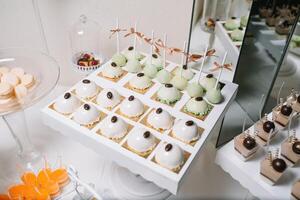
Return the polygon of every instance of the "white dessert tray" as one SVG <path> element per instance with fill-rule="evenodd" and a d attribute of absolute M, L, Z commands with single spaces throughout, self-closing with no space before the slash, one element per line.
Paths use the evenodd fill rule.
<path fill-rule="evenodd" d="M 70 116 L 65 116 L 55 111 L 51 106 L 55 101 L 50 102 L 43 110 L 43 120 L 45 124 L 54 129 L 88 147 L 103 156 L 130 170 L 132 173 L 141 175 L 144 178 L 155 183 L 159 186 L 168 190 L 174 194 L 176 194 L 185 176 L 194 160 L 198 157 L 201 149 L 211 134 L 212 130 L 218 121 L 224 117 L 226 111 L 235 98 L 238 86 L 229 82 L 222 82 L 225 84 L 221 91 L 224 97 L 224 101 L 217 105 L 213 105 L 213 108 L 207 116 L 204 121 L 180 111 L 190 98 L 186 92 L 184 91 L 181 99 L 172 107 L 152 99 L 151 97 L 157 92 L 161 85 L 155 79 L 153 86 L 144 94 L 140 94 L 125 87 L 126 84 L 134 74 L 128 73 L 117 82 L 112 81 L 99 76 L 100 72 L 104 69 L 101 67 L 85 78 L 95 82 L 101 88 L 112 88 L 118 91 L 124 98 L 133 95 L 140 100 L 149 108 L 137 122 L 124 117 L 117 113 L 119 105 L 112 110 L 107 110 L 100 107 L 92 101 L 88 102 L 95 106 L 103 113 L 107 116 L 115 115 L 124 119 L 130 125 L 134 128 L 139 127 L 147 128 L 161 142 L 156 146 L 161 146 L 163 142 L 169 142 L 177 145 L 185 151 L 187 158 L 180 171 L 176 173 L 160 166 L 154 162 L 154 156 L 158 148 L 156 147 L 147 158 L 141 157 L 123 147 L 130 132 L 123 138 L 121 142 L 117 143 L 98 134 L 100 123 L 91 129 L 81 126 L 72 120 Z M 179 141 L 169 135 L 170 130 L 161 133 L 150 128 L 142 123 L 144 117 L 154 108 L 160 107 L 166 110 L 177 119 L 192 119 L 203 131 L 200 138 L 193 146 Z M 166 69 L 170 71 L 174 70 L 179 65 L 168 61 Z M 191 81 L 198 80 L 197 73 Z M 68 90 L 72 92 L 76 85 Z M 111 64 L 109 61 L 103 65 Z M 143 63 L 145 59 L 140 62 Z M 207 74 L 201 74 L 204 76 Z M 86 102 L 84 99 L 82 102 Z"/>
<path fill-rule="evenodd" d="M 226 172 L 228 173 L 244 187 L 250 191 L 250 193 L 260 199 L 290 199 L 292 186 L 300 177 L 300 168 L 299 164 L 293 167 L 288 167 L 281 178 L 278 183 L 272 186 L 264 181 L 260 176 L 260 163 L 262 159 L 266 156 L 266 148 L 260 148 L 253 158 L 245 162 L 240 159 L 236 153 L 234 146 L 234 141 L 232 140 L 217 151 L 215 162 Z M 287 138 L 287 129 L 281 129 L 275 136 L 270 143 L 270 149 L 280 148 L 281 143 Z M 298 122 L 297 127 L 294 128 L 298 134 L 300 131 L 300 127 Z M 253 133 L 254 126 L 249 128 Z M 271 119 L 272 114 L 269 114 L 269 119 Z"/>

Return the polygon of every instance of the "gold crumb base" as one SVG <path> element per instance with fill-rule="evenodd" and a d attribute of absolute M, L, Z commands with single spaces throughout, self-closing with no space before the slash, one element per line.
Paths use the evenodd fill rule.
<path fill-rule="evenodd" d="M 128 72 L 123 70 L 123 72 L 119 77 L 113 78 L 108 77 L 104 76 L 102 72 L 98 73 L 99 78 L 100 77 L 116 83 L 117 82 L 125 76 Z"/>
<path fill-rule="evenodd" d="M 120 96 L 120 99 L 119 104 L 118 102 L 115 106 L 111 107 L 104 107 L 104 109 L 111 111 L 119 105 L 124 99 L 124 97 L 122 96 Z M 95 97 L 92 101 L 93 103 L 99 106 L 100 106 L 97 102 Z"/>
<path fill-rule="evenodd" d="M 182 92 L 180 92 L 180 96 L 179 100 L 171 104 L 164 103 L 160 101 L 157 95 L 157 92 L 156 92 L 152 95 L 151 99 L 162 104 L 172 107 L 174 107 L 176 103 L 180 100 L 182 96 Z"/>
<path fill-rule="evenodd" d="M 100 129 L 96 132 L 98 134 L 117 143 L 120 143 L 126 135 L 130 132 L 133 127 L 132 125 L 128 124 L 126 125 L 128 125 L 127 130 L 124 135 L 123 135 L 119 137 L 113 138 L 114 137 L 109 137 L 102 133 Z"/>
<path fill-rule="evenodd" d="M 154 84 L 155 83 L 151 82 L 151 85 L 148 87 L 144 89 L 140 89 L 132 87 L 128 81 L 124 86 L 126 88 L 141 94 L 145 94 Z"/>
<path fill-rule="evenodd" d="M 164 133 L 162 132 L 166 131 L 170 129 L 165 129 L 167 130 L 163 129 L 159 128 L 159 129 L 156 128 L 151 125 L 147 122 L 147 119 L 150 113 L 154 110 L 156 109 L 152 109 L 151 111 L 147 113 L 147 115 L 143 117 L 143 120 L 142 118 L 141 123 L 149 128 L 153 129 L 161 133 Z M 172 116 L 173 121 L 174 123 L 174 119 Z"/>
<path fill-rule="evenodd" d="M 184 109 L 186 107 L 184 106 L 183 106 L 180 111 L 197 119 L 204 121 L 210 113 L 213 108 L 212 106 L 212 108 L 206 115 L 202 116 L 193 114 L 194 113 L 189 112 Z"/>
<path fill-rule="evenodd" d="M 144 105 L 144 112 L 139 115 L 140 116 L 132 117 L 128 116 L 124 114 L 120 111 L 120 109 L 119 107 L 117 111 L 116 112 L 116 113 L 124 117 L 134 121 L 137 122 L 138 122 L 141 117 L 149 108 L 148 106 Z"/>
<path fill-rule="evenodd" d="M 185 141 L 179 138 L 175 135 L 173 131 L 170 132 L 170 136 L 186 144 L 188 144 L 192 146 L 194 146 L 199 139 L 200 139 L 201 135 L 201 134 L 198 129 L 198 133 L 199 137 L 197 138 L 192 139 L 194 140 L 189 141 Z"/>
<path fill-rule="evenodd" d="M 155 145 L 146 151 L 144 152 L 140 152 L 129 146 L 127 142 L 126 141 L 123 145 L 123 147 L 132 152 L 142 157 L 147 158 L 156 147 L 158 142 L 156 141 Z"/>

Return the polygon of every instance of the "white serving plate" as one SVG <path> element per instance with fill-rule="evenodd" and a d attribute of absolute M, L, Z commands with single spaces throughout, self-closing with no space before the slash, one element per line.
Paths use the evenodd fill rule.
<path fill-rule="evenodd" d="M 159 146 L 165 141 L 179 145 L 189 156 L 179 172 L 177 173 L 164 168 L 152 161 L 158 148 L 156 147 L 150 155 L 146 158 L 140 156 L 126 149 L 122 146 L 125 142 L 130 132 L 127 135 L 119 144 L 96 133 L 102 123 L 99 123 L 91 130 L 79 125 L 71 119 L 72 115 L 68 117 L 60 114 L 50 107 L 55 101 L 50 102 L 43 110 L 43 119 L 44 123 L 54 129 L 88 147 L 103 156 L 130 170 L 132 173 L 141 175 L 146 179 L 153 182 L 159 186 L 168 190 L 174 194 L 176 194 L 183 180 L 185 175 L 189 170 L 189 168 L 193 161 L 198 156 L 201 149 L 211 134 L 211 132 L 217 122 L 224 117 L 226 111 L 234 99 L 237 91 L 237 85 L 232 83 L 226 82 L 222 89 L 222 93 L 224 97 L 224 101 L 220 104 L 214 106 L 214 107 L 204 121 L 193 117 L 185 113 L 181 112 L 181 109 L 190 98 L 186 92 L 184 92 L 182 98 L 172 107 L 151 99 L 152 95 L 160 88 L 161 84 L 155 81 L 153 86 L 143 95 L 123 87 L 129 81 L 133 74 L 127 73 L 122 79 L 117 82 L 113 82 L 97 75 L 102 71 L 103 66 L 85 78 L 94 82 L 102 88 L 115 88 L 122 96 L 127 97 L 133 95 L 138 98 L 149 108 L 137 122 L 131 120 L 117 114 L 118 106 L 111 111 L 101 108 L 97 104 L 90 102 L 96 106 L 99 110 L 109 116 L 113 114 L 124 119 L 129 124 L 133 127 L 142 127 L 150 130 L 160 141 Z M 152 108 L 157 108 L 161 107 L 166 110 L 177 119 L 191 119 L 200 127 L 204 130 L 200 138 L 194 146 L 187 144 L 181 142 L 168 135 L 170 130 L 160 133 L 140 123 L 142 118 L 150 112 Z M 171 71 L 178 65 L 169 61 L 166 70 Z M 197 73 L 191 81 L 198 80 Z M 73 91 L 75 86 L 73 86 L 67 91 Z M 109 61 L 103 65 L 111 63 Z"/>
<path fill-rule="evenodd" d="M 248 161 L 244 162 L 236 155 L 236 151 L 234 149 L 234 141 L 232 140 L 217 151 L 216 159 L 215 161 L 222 169 L 228 173 L 244 187 L 250 191 L 252 195 L 260 199 L 291 199 L 291 192 L 292 186 L 300 177 L 300 168 L 299 164 L 293 167 L 289 167 L 281 178 L 278 183 L 273 186 L 265 182 L 260 176 L 260 163 L 262 159 L 266 156 L 266 147 L 260 148 L 256 155 Z M 287 129 L 280 129 L 276 136 L 272 140 L 270 144 L 270 148 L 273 149 L 280 148 L 281 143 L 287 138 Z M 299 138 L 300 127 L 298 118 L 298 122 L 294 128 L 298 134 L 297 135 Z M 269 119 L 272 119 L 272 114 L 269 114 Z M 255 126 L 253 126 L 248 129 L 253 130 Z"/>

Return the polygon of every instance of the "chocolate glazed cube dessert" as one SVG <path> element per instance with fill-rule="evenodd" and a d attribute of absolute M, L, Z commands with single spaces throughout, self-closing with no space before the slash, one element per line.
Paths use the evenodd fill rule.
<path fill-rule="evenodd" d="M 291 199 L 296 200 L 300 200 L 300 180 L 297 180 L 299 181 L 295 182 L 292 188 L 291 195 Z"/>
<path fill-rule="evenodd" d="M 287 162 L 293 166 L 299 162 L 300 160 L 300 141 L 296 136 L 296 132 L 295 132 L 285 140 L 281 145 L 281 155 Z"/>
<path fill-rule="evenodd" d="M 283 99 L 280 99 L 280 104 L 276 107 L 274 108 L 272 113 L 273 113 L 274 120 L 279 124 L 284 127 L 288 125 L 291 114 L 292 116 L 293 110 L 291 106 L 290 103 L 286 103 L 286 104 L 283 103 Z"/>
<path fill-rule="evenodd" d="M 257 144 L 255 136 L 251 136 L 249 132 L 249 130 L 247 130 L 247 131 L 240 134 L 234 138 L 234 147 L 237 154 L 241 159 L 241 160 L 245 161 L 249 160 L 252 156 L 254 156 L 258 149 L 259 149 L 259 145 Z"/>
<path fill-rule="evenodd" d="M 259 143 L 263 146 L 265 146 L 267 143 L 269 136 L 269 134 L 273 134 L 270 137 L 271 140 L 276 134 L 277 133 L 275 124 L 273 120 L 272 121 L 268 120 L 267 114 L 265 114 L 264 118 L 258 121 L 255 125 L 255 130 L 257 134 L 258 140 Z"/>

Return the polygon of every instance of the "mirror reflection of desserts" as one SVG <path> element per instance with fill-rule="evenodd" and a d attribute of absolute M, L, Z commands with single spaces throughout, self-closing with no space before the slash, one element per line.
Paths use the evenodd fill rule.
<path fill-rule="evenodd" d="M 268 140 L 270 139 L 270 141 L 272 140 L 278 131 L 276 128 L 275 124 L 273 120 L 271 122 L 268 118 L 267 114 L 265 114 L 264 118 L 260 119 L 255 125 L 255 130 L 259 139 L 260 144 L 264 146 L 265 145 L 266 145 Z"/>
<path fill-rule="evenodd" d="M 289 123 L 290 117 L 292 114 L 293 110 L 289 102 L 284 103 L 282 97 L 280 100 L 280 104 L 276 107 L 274 108 L 272 113 L 273 115 L 273 117 L 277 123 L 284 127 Z"/>
<path fill-rule="evenodd" d="M 62 96 L 61 96 L 57 99 L 53 105 L 54 110 L 55 110 L 60 113 L 66 115 L 68 115 L 74 112 L 81 104 L 81 102 L 76 96 L 69 92 L 67 92 Z"/>
<path fill-rule="evenodd" d="M 101 114 L 99 110 L 94 106 L 86 103 L 78 109 L 76 111 L 73 116 L 73 120 L 79 124 L 88 128 L 92 128 L 95 124 L 99 122 L 101 118 Z"/>
<path fill-rule="evenodd" d="M 172 134 L 171 132 L 172 137 L 173 137 L 187 144 L 192 144 L 196 142 L 200 137 L 200 135 L 197 124 L 194 121 L 190 120 L 185 120 L 181 119 L 176 122 L 175 123 L 172 129 Z"/>
<path fill-rule="evenodd" d="M 300 198 L 300 180 L 299 180 L 297 181 L 293 184 L 293 186 L 291 192 L 291 198 L 295 200 L 299 200 Z"/>
<path fill-rule="evenodd" d="M 288 136 L 288 137 L 281 145 L 281 156 L 289 163 L 293 166 L 299 162 L 300 160 L 300 142 L 299 138 L 297 138 L 295 129 L 293 133 L 293 134 Z"/>
<path fill-rule="evenodd" d="M 127 133 L 129 129 L 129 125 L 121 118 L 116 116 L 110 116 L 112 117 L 107 117 L 101 122 L 100 131 L 102 135 L 114 141 L 118 141 L 124 137 Z"/>
<path fill-rule="evenodd" d="M 148 126 L 149 126 L 152 128 L 161 132 L 167 130 L 171 129 L 171 126 L 172 128 L 174 122 L 174 118 L 170 114 L 169 112 L 161 108 L 157 108 L 157 109 L 152 110 L 147 117 L 146 121 Z"/>
<path fill-rule="evenodd" d="M 12 68 L 4 67 L 0 67 L 0 104 L 6 105 L 12 103 L 22 103 L 22 99 L 26 97 L 31 90 L 34 89 L 35 84 L 37 84 L 36 78 L 31 74 L 25 72 L 23 68 L 19 67 Z"/>
<path fill-rule="evenodd" d="M 181 94 L 179 90 L 171 84 L 167 83 L 160 87 L 160 88 L 157 93 L 157 100 L 161 102 L 162 103 L 169 105 L 173 105 L 178 101 L 180 100 L 181 96 Z"/>
<path fill-rule="evenodd" d="M 127 117 L 136 121 L 140 116 L 144 114 L 145 110 L 145 107 L 143 103 L 138 99 L 132 95 L 122 101 L 120 105 L 120 112 L 123 116 Z"/>
<path fill-rule="evenodd" d="M 184 152 L 181 148 L 174 144 L 168 143 L 164 143 L 164 144 L 160 146 L 160 147 L 156 153 L 154 158 L 156 163 L 163 167 L 168 169 L 174 172 L 179 172 L 181 168 L 184 163 Z"/>
<path fill-rule="evenodd" d="M 256 137 L 255 135 L 251 135 L 249 129 L 238 135 L 234 138 L 234 148 L 239 158 L 241 158 L 241 160 L 246 161 L 252 158 L 255 154 L 259 148 L 259 146 L 257 142 L 256 141 Z"/>
<path fill-rule="evenodd" d="M 79 97 L 83 99 L 87 99 L 87 100 L 91 99 L 97 95 L 99 91 L 99 87 L 92 81 L 88 79 L 84 79 L 76 85 L 75 90 L 75 94 Z"/>
<path fill-rule="evenodd" d="M 158 141 L 157 140 L 153 134 L 149 131 L 143 128 L 137 128 L 133 130 L 132 130 L 129 135 L 127 139 L 127 148 L 133 152 L 143 157 L 147 157 L 154 149 L 156 146 Z"/>
<path fill-rule="evenodd" d="M 187 102 L 183 109 L 184 109 L 185 112 L 192 114 L 192 116 L 194 116 L 202 118 L 208 115 L 210 111 L 212 108 L 212 106 L 207 103 L 202 97 L 193 97 Z"/>
<path fill-rule="evenodd" d="M 276 152 L 274 153 L 271 151 L 269 151 L 266 157 L 261 161 L 260 166 L 260 173 L 263 180 L 271 185 L 273 185 L 277 183 L 287 168 L 287 164 L 286 163 L 283 159 L 279 157 L 279 149 L 276 149 Z"/>
<path fill-rule="evenodd" d="M 114 62 L 109 63 L 111 64 L 106 65 L 103 67 L 102 76 L 113 80 L 117 80 L 124 75 L 125 71 L 119 66 Z"/>
<path fill-rule="evenodd" d="M 121 101 L 121 96 L 115 89 L 111 89 L 105 88 L 107 89 L 104 89 L 97 95 L 96 102 L 100 107 L 105 108 L 109 110 L 110 110 L 117 106 Z"/>
<path fill-rule="evenodd" d="M 133 76 L 129 82 L 129 88 L 135 91 L 142 93 L 146 92 L 153 84 L 153 83 L 149 77 L 144 74 L 144 73 L 141 72 Z"/>

